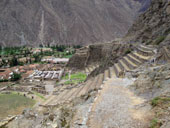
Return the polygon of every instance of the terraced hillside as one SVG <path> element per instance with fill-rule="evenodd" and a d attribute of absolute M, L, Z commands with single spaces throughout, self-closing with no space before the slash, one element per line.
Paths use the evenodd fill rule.
<path fill-rule="evenodd" d="M 44 123 L 42 124 L 39 122 L 50 122 L 49 125 L 52 126 L 56 126 L 60 124 L 64 126 L 69 126 L 75 128 L 83 128 L 84 126 L 88 126 L 94 128 L 99 125 L 94 125 L 97 119 L 101 119 L 104 117 L 97 114 L 100 114 L 116 112 L 119 112 L 116 115 L 112 113 L 111 119 L 116 119 L 110 122 L 107 115 L 103 120 L 102 125 L 106 126 L 105 124 L 108 120 L 107 126 L 117 126 L 112 123 L 117 123 L 124 128 L 134 126 L 134 128 L 142 128 L 146 125 L 148 126 L 150 115 L 150 109 L 146 108 L 141 108 L 145 103 L 145 99 L 142 99 L 134 94 L 134 92 L 130 91 L 126 86 L 130 84 L 134 83 L 133 79 L 129 79 L 133 73 L 138 70 L 145 65 L 154 65 L 157 60 L 160 50 L 153 46 L 149 46 L 134 44 L 131 52 L 121 56 L 115 60 L 113 64 L 103 68 L 104 70 L 93 76 L 92 74 L 96 71 L 102 68 L 102 63 L 98 63 L 98 65 L 89 65 L 80 71 L 86 72 L 89 77 L 85 82 L 74 85 L 61 85 L 56 87 L 52 95 L 49 96 L 46 101 L 42 102 L 39 106 L 35 108 L 35 112 L 26 113 L 26 114 L 8 124 L 9 128 L 16 126 L 16 123 L 20 121 L 24 121 L 21 126 L 27 127 L 41 125 L 39 126 L 44 127 Z M 126 111 L 127 115 L 132 116 L 127 123 L 126 116 L 123 116 L 124 111 Z M 31 116 L 32 113 L 37 113 L 36 121 Z M 109 107 L 111 104 L 115 109 L 109 112 Z M 120 97 L 121 100 L 115 104 L 111 103 L 118 101 L 117 97 Z M 84 54 L 84 48 L 81 53 L 81 49 L 77 54 Z M 107 105 L 108 109 L 103 108 L 102 105 Z M 139 106 L 140 109 L 136 110 L 135 106 Z M 107 100 L 109 96 L 112 97 L 111 100 Z M 51 122 L 51 118 L 57 120 Z M 31 117 L 28 120 L 27 116 Z M 147 121 L 144 124 L 143 121 Z M 127 111 L 130 109 L 132 111 Z M 117 111 L 121 110 L 122 112 Z M 124 122 L 122 125 L 122 121 Z"/>
<path fill-rule="evenodd" d="M 127 72 L 133 70 L 137 68 L 146 62 L 151 62 L 155 55 L 156 54 L 155 49 L 156 48 L 151 47 L 147 47 L 143 45 L 139 45 L 138 47 L 137 45 L 135 51 L 132 52 L 121 58 L 112 66 L 107 69 L 102 73 L 98 74 L 98 75 L 87 80 L 85 83 L 74 86 L 66 87 L 68 86 L 63 87 L 61 86 L 55 89 L 58 91 L 52 96 L 44 103 L 40 106 L 48 107 L 49 106 L 57 106 L 64 103 L 68 103 L 75 99 L 76 98 L 78 98 L 84 95 L 89 95 L 87 94 L 93 91 L 100 90 L 102 85 L 105 80 L 106 82 L 108 78 L 125 77 L 124 75 L 126 71 Z M 92 66 L 94 67 L 89 67 L 85 69 L 85 72 L 89 75 L 97 68 L 99 67 L 97 66 Z"/>

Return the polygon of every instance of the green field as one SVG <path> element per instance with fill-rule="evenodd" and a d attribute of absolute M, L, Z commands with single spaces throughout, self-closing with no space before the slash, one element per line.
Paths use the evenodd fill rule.
<path fill-rule="evenodd" d="M 87 76 L 86 74 L 79 72 L 78 73 L 72 74 L 71 73 L 70 80 L 69 79 L 68 73 L 65 77 L 62 78 L 67 81 L 63 84 L 77 84 L 81 82 L 84 82 L 86 80 Z"/>
<path fill-rule="evenodd" d="M 24 109 L 27 108 L 32 107 L 35 103 L 35 101 L 31 99 L 25 97 L 21 95 L 19 95 L 15 93 L 10 93 L 12 94 L 0 94 L 0 119 L 2 119 L 7 116 L 10 115 L 14 115 L 21 114 Z"/>

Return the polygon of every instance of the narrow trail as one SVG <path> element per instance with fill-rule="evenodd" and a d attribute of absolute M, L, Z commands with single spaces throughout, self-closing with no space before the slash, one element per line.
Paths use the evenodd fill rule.
<path fill-rule="evenodd" d="M 103 88 L 97 97 L 98 97 L 93 104 L 92 107 L 87 123 L 88 128 L 143 128 L 148 127 L 148 121 L 151 115 L 152 114 L 148 111 L 150 110 L 150 106 L 148 106 L 144 105 L 145 100 L 139 97 L 135 96 L 133 92 L 131 92 L 126 86 L 131 83 L 134 82 L 127 79 L 114 78 L 116 79 L 111 79 L 106 82 L 103 87 Z"/>

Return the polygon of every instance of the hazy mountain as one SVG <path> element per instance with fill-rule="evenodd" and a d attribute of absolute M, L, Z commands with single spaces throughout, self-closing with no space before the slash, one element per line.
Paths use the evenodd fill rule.
<path fill-rule="evenodd" d="M 0 44 L 8 46 L 19 45 L 30 45 L 37 46 L 40 44 L 49 44 L 47 43 L 56 44 L 87 44 L 96 42 L 101 41 L 109 41 L 117 37 L 120 37 L 125 34 L 140 11 L 144 11 L 148 6 L 149 0 L 0 0 Z"/>

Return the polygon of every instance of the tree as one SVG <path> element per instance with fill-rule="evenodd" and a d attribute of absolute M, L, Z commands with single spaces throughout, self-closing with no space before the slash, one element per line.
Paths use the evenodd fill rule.
<path fill-rule="evenodd" d="M 40 62 L 41 60 L 41 56 L 38 54 L 34 54 L 33 56 L 35 60 L 35 62 Z"/>
<path fill-rule="evenodd" d="M 14 55 L 10 61 L 10 66 L 17 66 L 19 64 L 18 60 Z"/>
<path fill-rule="evenodd" d="M 13 75 L 11 77 L 11 81 L 17 81 L 21 79 L 21 74 L 14 72 L 13 71 Z"/>

